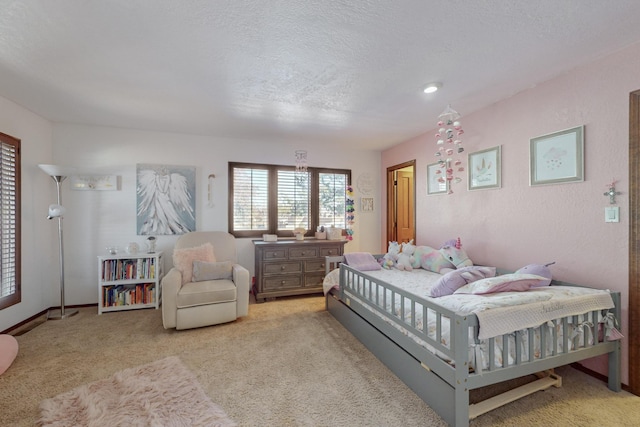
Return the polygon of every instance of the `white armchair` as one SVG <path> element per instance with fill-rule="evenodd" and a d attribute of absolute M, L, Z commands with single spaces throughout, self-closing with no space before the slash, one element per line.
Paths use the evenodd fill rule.
<path fill-rule="evenodd" d="M 216 262 L 231 262 L 231 277 L 213 280 L 191 281 L 184 283 L 182 271 L 175 266 L 162 278 L 162 314 L 164 328 L 186 329 L 219 324 L 233 321 L 248 314 L 250 284 L 249 271 L 237 263 L 235 237 L 227 232 L 215 231 L 208 232 L 190 232 L 179 237 L 174 248 L 174 255 L 178 249 L 197 248 L 209 242 L 213 247 Z"/>

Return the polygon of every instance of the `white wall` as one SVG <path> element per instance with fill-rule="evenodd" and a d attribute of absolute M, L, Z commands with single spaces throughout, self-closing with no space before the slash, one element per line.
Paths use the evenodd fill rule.
<path fill-rule="evenodd" d="M 97 256 L 106 254 L 105 247 L 115 245 L 123 247 L 129 242 L 144 243 L 145 237 L 136 235 L 136 164 L 141 163 L 192 166 L 196 167 L 197 187 L 196 230 L 228 230 L 228 161 L 237 161 L 276 164 L 294 164 L 294 150 L 307 149 L 309 166 L 351 169 L 354 183 L 360 174 L 367 173 L 379 180 L 377 172 L 380 168 L 380 153 L 376 151 L 357 151 L 338 146 L 324 145 L 270 143 L 191 135 L 63 124 L 56 124 L 53 131 L 54 163 L 79 167 L 100 173 L 121 175 L 121 189 L 117 191 L 71 191 L 66 181 L 63 190 L 63 203 L 68 210 L 65 217 L 66 299 L 67 305 L 97 303 Z M 380 208 L 374 212 L 363 214 L 356 212 L 355 237 L 346 247 L 347 252 L 361 251 L 378 252 L 380 238 Z M 238 239 L 239 262 L 254 273 L 253 246 L 250 239 Z M 158 236 L 158 249 L 166 251 L 165 268 L 171 267 L 171 251 L 177 236 Z M 214 207 L 207 207 L 207 176 L 214 173 Z M 356 191 L 357 209 L 359 210 L 359 196 Z M 381 184 L 376 181 L 376 191 Z"/>
<path fill-rule="evenodd" d="M 22 201 L 22 233 L 21 244 L 22 268 L 21 281 L 22 303 L 0 310 L 0 332 L 44 310 L 52 305 L 59 304 L 59 275 L 57 267 L 57 229 L 46 217 L 47 207 L 55 190 L 55 183 L 36 166 L 41 163 L 50 163 L 52 155 L 52 127 L 51 123 L 10 101 L 0 96 L 0 131 L 21 140 L 21 159 L 22 177 L 21 181 Z M 56 300 L 54 294 L 58 295 Z"/>

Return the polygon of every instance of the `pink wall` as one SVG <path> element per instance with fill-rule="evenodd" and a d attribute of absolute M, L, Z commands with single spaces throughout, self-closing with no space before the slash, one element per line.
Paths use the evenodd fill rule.
<path fill-rule="evenodd" d="M 463 141 L 466 153 L 502 145 L 502 189 L 468 191 L 466 181 L 453 185 L 453 195 L 426 195 L 426 165 L 436 161 L 434 130 L 393 147 L 382 154 L 381 173 L 385 176 L 387 167 L 415 159 L 417 166 L 416 181 L 417 244 L 436 246 L 451 238 L 460 237 L 467 252 L 475 263 L 515 269 L 531 263 L 557 262 L 552 268 L 554 279 L 622 292 L 623 311 L 622 332 L 627 331 L 628 315 L 628 252 L 629 208 L 628 127 L 629 93 L 640 88 L 640 43 L 617 53 L 577 69 L 474 113 L 459 111 L 465 132 Z M 529 138 L 581 125 L 585 126 L 585 182 L 529 187 Z M 616 198 L 620 213 L 620 223 L 604 223 L 604 207 L 609 206 L 609 199 L 603 195 L 613 178 L 619 181 L 617 189 L 624 193 Z M 606 375 L 606 358 L 584 362 L 586 366 Z M 623 343 L 623 382 L 628 383 L 628 350 L 625 339 Z M 386 188 L 382 188 L 380 200 L 385 200 Z M 442 99 L 443 111 L 448 100 Z M 386 242 L 382 241 L 380 246 L 386 250 Z"/>

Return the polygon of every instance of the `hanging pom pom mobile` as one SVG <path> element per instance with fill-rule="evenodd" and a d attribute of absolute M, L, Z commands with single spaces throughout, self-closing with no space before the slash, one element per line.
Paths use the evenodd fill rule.
<path fill-rule="evenodd" d="M 464 133 L 460 120 L 461 115 L 449 105 L 438 117 L 438 131 L 435 135 L 438 149 L 434 155 L 439 158 L 438 182 L 443 183 L 447 183 L 447 194 L 452 194 L 451 183 L 460 183 L 463 179 L 459 176 L 465 169 L 460 157 L 464 150 L 462 146 L 462 136 Z"/>
<path fill-rule="evenodd" d="M 346 190 L 346 201 L 345 205 L 346 217 L 346 239 L 350 241 L 353 240 L 353 235 L 354 231 L 353 229 L 353 225 L 355 221 L 355 207 L 353 187 L 351 185 L 347 185 Z"/>

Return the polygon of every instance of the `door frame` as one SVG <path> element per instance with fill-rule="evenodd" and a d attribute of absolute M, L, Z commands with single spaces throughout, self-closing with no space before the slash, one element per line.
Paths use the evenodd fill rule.
<path fill-rule="evenodd" d="M 393 166 L 387 167 L 387 220 L 386 231 L 387 241 L 395 241 L 397 237 L 397 229 L 394 233 L 397 221 L 396 222 L 397 203 L 395 179 L 396 171 L 409 167 L 411 167 L 413 171 L 413 213 L 414 233 L 417 237 L 416 210 L 416 160 L 415 159 L 399 164 Z M 413 244 L 417 244 L 415 240 Z"/>
<path fill-rule="evenodd" d="M 630 93 L 629 104 L 629 239 L 629 302 L 628 306 L 629 320 L 628 346 L 629 374 L 629 391 L 636 395 L 640 395 L 640 90 Z"/>

